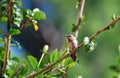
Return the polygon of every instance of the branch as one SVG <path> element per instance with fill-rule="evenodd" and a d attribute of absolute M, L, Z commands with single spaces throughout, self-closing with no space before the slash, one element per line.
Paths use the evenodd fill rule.
<path fill-rule="evenodd" d="M 8 35 L 7 38 L 5 50 L 4 61 L 3 67 L 2 70 L 2 74 L 4 75 L 6 71 L 7 61 L 9 57 L 9 51 L 10 47 L 11 37 L 12 36 Z"/>
<path fill-rule="evenodd" d="M 65 55 L 55 62 L 47 66 L 41 70 L 37 72 L 36 72 L 33 74 L 26 77 L 28 78 L 32 78 L 40 74 L 45 72 L 47 70 L 55 65 L 60 62 L 64 59 L 68 57 L 73 53 L 71 52 L 69 52 L 69 53 Z M 120 20 L 120 17 L 116 19 L 111 22 L 103 28 L 97 31 L 97 32 L 88 38 L 91 40 L 92 40 L 98 36 L 100 34 L 106 30 Z M 82 43 L 79 45 L 78 46 L 74 51 L 73 49 L 73 52 L 79 49 L 85 45 Z"/>
<path fill-rule="evenodd" d="M 6 73 L 7 61 L 9 58 L 9 53 L 11 41 L 11 35 L 9 34 L 9 30 L 12 25 L 12 18 L 13 14 L 12 10 L 13 4 L 12 0 L 8 0 L 8 26 L 7 24 L 8 31 L 7 29 L 8 32 L 7 33 L 6 40 L 5 49 L 4 62 L 2 70 L 2 75 L 4 75 Z"/>
<path fill-rule="evenodd" d="M 80 0 L 79 7 L 80 8 L 78 12 L 77 20 L 75 25 L 74 36 L 77 38 L 78 35 L 81 22 L 81 20 L 83 12 L 85 1 L 86 0 Z"/>
<path fill-rule="evenodd" d="M 116 22 L 120 20 L 120 17 L 114 20 L 103 28 L 99 30 L 88 39 L 92 40 L 98 35 L 104 31 L 109 29 L 112 25 L 116 24 Z"/>
<path fill-rule="evenodd" d="M 44 73 L 53 72 L 60 69 L 65 68 L 65 66 L 60 66 L 62 67 L 55 68 L 51 68 L 47 71 Z"/>
<path fill-rule="evenodd" d="M 23 19 L 20 27 L 19 30 L 23 30 L 28 24 L 32 23 L 32 20 L 24 21 Z"/>
<path fill-rule="evenodd" d="M 99 30 L 91 36 L 89 37 L 90 41 L 97 37 L 98 35 L 107 30 L 113 25 L 117 23 L 115 22 L 118 22 L 120 19 L 120 17 L 116 19 L 111 22 L 107 25 L 101 29 Z M 77 49 L 81 48 L 84 44 L 82 43 L 83 44 L 78 45 Z"/>
<path fill-rule="evenodd" d="M 51 68 L 55 65 L 60 62 L 64 59 L 70 56 L 71 53 L 69 53 L 65 55 L 55 62 L 54 62 L 51 64 L 50 64 L 41 70 L 37 72 L 36 72 L 33 74 L 26 77 L 27 78 L 33 78 L 38 75 L 42 73 L 43 73 L 50 68 Z"/>

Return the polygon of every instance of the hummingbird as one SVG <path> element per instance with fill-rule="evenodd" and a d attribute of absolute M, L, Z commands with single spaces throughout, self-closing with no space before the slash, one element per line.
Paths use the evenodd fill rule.
<path fill-rule="evenodd" d="M 78 46 L 78 42 L 75 36 L 73 35 L 67 35 L 68 46 L 69 52 L 72 52 L 71 57 L 73 60 L 74 61 L 76 61 L 76 56 L 77 50 L 76 49 Z"/>

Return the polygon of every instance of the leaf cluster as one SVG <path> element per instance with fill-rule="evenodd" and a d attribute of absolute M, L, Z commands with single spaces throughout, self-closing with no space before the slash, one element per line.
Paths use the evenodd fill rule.
<path fill-rule="evenodd" d="M 51 53 L 46 52 L 40 64 L 41 65 L 37 65 L 39 64 L 39 61 L 34 57 L 30 55 L 26 57 L 28 58 L 26 59 L 24 59 L 16 57 L 12 57 L 12 55 L 10 55 L 10 59 L 9 57 L 7 68 L 6 73 L 3 77 L 7 78 L 11 77 L 9 78 L 15 77 L 22 78 L 26 77 L 32 73 L 37 72 L 41 70 L 50 64 L 58 60 L 62 55 L 60 54 L 64 54 L 57 51 L 59 50 L 55 50 Z M 66 71 L 65 71 L 67 67 L 70 67 L 75 65 L 75 62 L 69 57 L 67 58 L 55 65 L 51 68 L 47 69 L 44 73 L 43 71 L 43 74 L 37 75 L 36 78 L 45 78 L 43 77 L 52 78 L 57 77 L 57 78 L 61 77 L 61 76 L 64 72 L 66 75 Z M 4 55 L 5 51 L 4 53 L 5 49 L 2 47 L 0 47 L 0 64 L 2 67 L 2 65 L 4 61 Z M 1 77 L 3 76 L 1 75 L 0 75 Z M 1 69 L 3 67 L 0 68 Z"/>
<path fill-rule="evenodd" d="M 9 13 L 9 9 L 12 9 L 11 16 L 12 18 L 10 19 L 14 21 L 12 21 L 12 26 L 10 26 L 9 34 L 10 33 L 12 35 L 16 35 L 20 34 L 20 30 L 21 30 L 26 27 L 31 25 L 34 26 L 35 31 L 39 30 L 38 29 L 37 21 L 39 20 L 43 20 L 47 18 L 46 17 L 45 13 L 38 8 L 32 9 L 34 10 L 27 9 L 27 10 L 23 8 L 22 7 L 22 1 L 20 0 L 12 0 L 14 1 L 8 4 L 8 0 L 1 0 L 0 3 L 0 12 L 1 22 L 5 22 L 4 23 L 8 22 L 9 17 L 7 16 L 11 13 Z M 11 6 L 11 8 L 8 7 Z"/>

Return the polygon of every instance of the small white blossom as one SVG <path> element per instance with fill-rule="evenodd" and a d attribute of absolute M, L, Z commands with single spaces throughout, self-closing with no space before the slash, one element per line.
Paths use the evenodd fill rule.
<path fill-rule="evenodd" d="M 86 37 L 84 39 L 84 44 L 88 44 L 89 43 L 89 39 L 90 38 Z"/>
<path fill-rule="evenodd" d="M 41 10 L 39 8 L 35 8 L 34 10 L 33 8 L 33 12 L 37 12 Z"/>
<path fill-rule="evenodd" d="M 95 45 L 94 42 L 91 42 L 91 46 L 90 49 L 91 51 L 95 49 Z"/>

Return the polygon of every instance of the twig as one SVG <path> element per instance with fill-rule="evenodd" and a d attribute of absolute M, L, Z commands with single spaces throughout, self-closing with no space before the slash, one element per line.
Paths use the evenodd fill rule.
<path fill-rule="evenodd" d="M 23 19 L 20 27 L 19 30 L 23 30 L 28 24 L 32 23 L 32 20 L 24 21 Z"/>
<path fill-rule="evenodd" d="M 51 68 L 47 71 L 44 73 L 52 72 L 58 70 L 62 68 L 66 68 L 63 66 L 56 68 Z"/>
<path fill-rule="evenodd" d="M 47 70 L 55 65 L 60 62 L 64 59 L 68 57 L 73 53 L 71 52 L 65 55 L 55 62 L 51 64 L 39 71 L 34 73 L 34 74 L 27 76 L 27 78 L 31 78 L 35 77 L 35 76 L 45 72 Z M 106 30 L 113 25 L 118 21 L 120 20 L 120 17 L 116 19 L 111 22 L 103 28 L 99 30 L 94 34 L 90 37 L 88 38 L 91 40 L 92 40 L 98 36 L 100 34 Z M 77 50 L 84 46 L 84 44 L 82 43 L 79 45 L 78 46 L 75 50 Z M 74 51 L 73 50 L 73 52 L 74 52 Z"/>
<path fill-rule="evenodd" d="M 75 25 L 74 36 L 77 38 L 78 35 L 81 22 L 81 20 L 83 12 L 85 1 L 86 0 L 80 0 L 79 7 L 80 8 L 78 12 L 77 20 Z"/>
<path fill-rule="evenodd" d="M 8 32 L 6 38 L 5 50 L 4 61 L 3 67 L 2 70 L 2 74 L 3 76 L 6 72 L 7 61 L 9 58 L 9 53 L 11 41 L 11 35 L 9 34 L 9 30 L 12 25 L 12 15 L 13 17 L 12 9 L 13 5 L 12 0 L 8 0 L 8 26 L 7 24 L 8 30 L 7 29 Z"/>
<path fill-rule="evenodd" d="M 61 69 L 59 68 L 52 68 L 47 71 L 45 73 L 51 72 Z"/>

